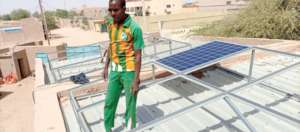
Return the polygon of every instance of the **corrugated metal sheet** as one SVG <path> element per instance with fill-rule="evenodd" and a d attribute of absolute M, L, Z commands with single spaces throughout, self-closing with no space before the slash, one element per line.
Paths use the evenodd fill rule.
<path fill-rule="evenodd" d="M 138 125 L 144 124 L 157 118 L 164 116 L 195 103 L 201 101 L 218 94 L 218 92 L 213 91 L 181 78 L 177 78 L 159 85 L 155 85 L 140 91 L 137 105 L 138 113 Z M 219 99 L 204 106 L 174 118 L 166 122 L 159 124 L 148 131 L 167 132 L 180 132 L 185 131 L 190 132 L 197 131 L 249 131 L 247 128 L 223 99 Z M 260 84 L 252 86 L 247 89 L 237 93 L 239 95 L 257 103 L 288 115 L 300 120 L 300 102 L 295 95 L 300 94 L 300 67 L 297 68 L 275 77 L 267 80 Z M 288 122 L 279 119 L 259 110 L 236 99 L 231 99 L 234 103 L 250 123 L 257 131 L 262 132 L 270 131 L 275 132 L 295 132 L 300 131 L 300 124 L 296 126 Z M 220 87 L 225 90 L 231 89 L 246 82 L 247 80 L 226 70 L 219 68 L 204 70 L 204 76 L 200 79 L 215 86 Z M 260 77 L 275 70 L 296 62 L 298 59 L 293 59 L 283 56 L 278 56 L 256 61 L 254 69 L 254 77 Z M 84 116 L 93 132 L 104 131 L 103 122 L 103 103 L 83 112 Z M 124 128 L 122 126 L 125 107 L 125 102 L 124 97 L 121 97 L 116 118 L 114 131 L 120 131 Z M 72 107 L 65 103 L 64 111 L 67 115 L 67 121 L 70 127 L 70 131 L 78 131 L 78 126 L 72 114 Z M 81 107 L 100 100 L 104 99 L 103 95 L 78 101 Z M 241 63 L 230 67 L 242 73 L 248 74 L 248 63 Z M 266 89 L 267 86 L 279 89 L 289 94 L 279 93 Z"/>

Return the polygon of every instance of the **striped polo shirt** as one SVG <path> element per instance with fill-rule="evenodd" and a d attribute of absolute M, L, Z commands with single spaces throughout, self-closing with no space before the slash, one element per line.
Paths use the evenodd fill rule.
<path fill-rule="evenodd" d="M 111 67 L 111 71 L 135 71 L 135 55 L 134 51 L 137 50 L 144 48 L 144 42 L 141 28 L 140 27 L 136 22 L 132 20 L 132 19 L 128 14 L 128 16 L 125 20 L 122 25 L 118 25 L 113 23 L 113 21 L 108 21 L 108 25 L 110 42 L 109 47 L 110 53 Z"/>

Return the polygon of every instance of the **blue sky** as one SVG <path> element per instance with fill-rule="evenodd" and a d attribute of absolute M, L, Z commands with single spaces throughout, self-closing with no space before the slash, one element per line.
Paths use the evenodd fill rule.
<path fill-rule="evenodd" d="M 84 4 L 90 6 L 98 6 L 103 7 L 107 6 L 107 4 L 108 0 L 42 0 L 44 7 L 47 10 L 53 10 L 58 8 L 65 9 L 63 8 L 70 9 L 78 7 L 79 7 Z M 37 11 L 39 10 L 38 1 L 39 0 L 0 0 L 0 14 L 6 14 L 15 9 L 23 8 L 32 12 Z M 183 0 L 186 1 L 193 1 L 191 0 Z"/>

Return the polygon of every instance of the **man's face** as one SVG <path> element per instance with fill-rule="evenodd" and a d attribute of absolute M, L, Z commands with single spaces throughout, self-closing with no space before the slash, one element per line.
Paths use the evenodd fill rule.
<path fill-rule="evenodd" d="M 122 7 L 120 1 L 118 0 L 114 0 L 111 2 L 109 2 L 109 8 L 108 10 L 114 21 L 114 23 L 121 24 L 123 17 L 124 19 L 125 13 L 125 8 Z"/>

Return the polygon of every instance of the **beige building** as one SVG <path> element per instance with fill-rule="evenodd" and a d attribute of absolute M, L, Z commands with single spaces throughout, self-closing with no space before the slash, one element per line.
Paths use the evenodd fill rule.
<path fill-rule="evenodd" d="M 85 5 L 84 5 L 79 9 L 75 10 L 76 12 L 82 16 L 87 17 L 89 19 L 97 19 L 102 18 L 108 14 L 107 8 L 99 7 L 89 7 Z"/>
<path fill-rule="evenodd" d="M 5 77 L 11 73 L 17 77 L 17 78 L 15 79 L 20 80 L 28 76 L 31 72 L 30 73 L 29 63 L 27 57 L 26 50 L 24 49 L 20 50 L 16 50 L 13 54 L 11 50 L 12 49 L 6 48 L 2 49 L 0 49 L 0 77 Z"/>
<path fill-rule="evenodd" d="M 17 77 L 17 80 L 20 80 L 28 76 L 33 72 L 35 71 L 35 59 L 37 55 L 37 53 L 47 53 L 50 59 L 61 57 L 65 56 L 64 50 L 65 50 L 64 45 L 59 45 L 57 46 L 19 46 L 11 48 L 4 48 L 0 49 L 0 77 L 5 77 L 11 74 L 11 73 Z"/>
<path fill-rule="evenodd" d="M 143 16 L 143 10 L 144 10 L 146 15 L 149 16 L 161 15 L 176 14 L 181 12 L 184 1 L 182 0 L 127 0 L 126 7 L 126 9 L 127 13 L 136 16 Z"/>
<path fill-rule="evenodd" d="M 35 18 L 27 18 L 17 21 L 4 21 L 0 22 L 0 47 L 11 47 L 15 45 L 35 45 L 37 44 L 42 45 L 42 43 L 44 39 L 44 34 L 41 22 L 39 21 Z"/>
<path fill-rule="evenodd" d="M 197 4 L 199 7 L 199 11 L 222 11 L 238 10 L 247 6 L 250 0 L 198 0 L 194 3 Z"/>
<path fill-rule="evenodd" d="M 107 28 L 104 17 L 103 19 L 94 20 L 90 20 L 89 22 L 89 26 L 92 31 L 101 32 L 107 32 Z"/>

